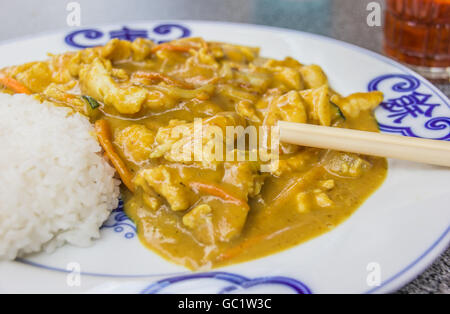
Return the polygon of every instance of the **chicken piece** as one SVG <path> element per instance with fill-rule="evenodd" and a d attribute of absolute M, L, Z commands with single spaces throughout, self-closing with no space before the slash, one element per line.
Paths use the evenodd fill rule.
<path fill-rule="evenodd" d="M 246 88 L 254 92 L 261 94 L 266 91 L 270 84 L 272 79 L 270 71 L 262 68 L 259 68 L 251 64 L 248 69 L 249 70 L 245 69 L 237 72 L 237 78 L 241 83 L 241 87 Z"/>
<path fill-rule="evenodd" d="M 171 162 L 179 162 L 187 164 L 191 164 L 197 161 L 205 167 L 215 169 L 216 165 L 214 155 L 211 150 L 204 150 L 205 146 L 209 146 L 209 142 L 214 143 L 214 139 L 206 134 L 209 130 L 213 130 L 211 126 L 205 126 L 201 120 L 199 120 L 198 124 L 200 128 L 199 132 L 203 132 L 201 147 L 201 153 L 194 152 L 195 148 L 194 144 L 196 135 L 198 134 L 195 129 L 195 124 L 177 120 L 171 120 L 168 127 L 163 127 L 159 128 L 156 137 L 156 144 L 153 151 L 150 156 L 152 158 L 158 158 L 162 157 Z M 223 139 L 219 142 L 223 145 Z M 214 134 L 211 131 L 209 134 Z"/>
<path fill-rule="evenodd" d="M 306 123 L 307 121 L 307 116 L 305 106 L 305 102 L 297 91 L 291 91 L 287 93 L 278 97 L 272 98 L 272 100 L 269 104 L 268 110 L 265 117 L 264 125 L 271 126 L 276 125 L 279 120 L 291 122 Z"/>
<path fill-rule="evenodd" d="M 150 156 L 152 158 L 158 158 L 162 157 L 168 161 L 173 162 L 180 162 L 186 164 L 198 163 L 203 167 L 215 170 L 224 160 L 226 126 L 232 126 L 240 123 L 240 118 L 236 115 L 218 114 L 207 119 L 198 119 L 193 123 L 186 123 L 185 121 L 175 120 L 170 121 L 169 126 L 159 128 L 157 133 L 155 146 Z M 201 141 L 196 142 L 196 137 L 201 134 Z"/>
<path fill-rule="evenodd" d="M 306 90 L 300 91 L 300 95 L 305 99 L 307 105 L 308 117 L 312 122 L 325 126 L 331 126 L 331 106 L 328 95 L 329 93 L 329 89 L 327 85 L 322 85 L 320 88 Z"/>
<path fill-rule="evenodd" d="M 190 194 L 189 196 L 190 191 L 181 181 L 181 180 L 174 170 L 166 166 L 161 165 L 153 168 L 143 169 L 138 173 L 133 183 L 138 187 L 141 187 L 144 191 L 144 193 L 154 194 L 154 192 L 164 197 L 173 211 L 182 211 L 187 210 L 191 204 Z"/>
<path fill-rule="evenodd" d="M 229 185 L 218 186 L 216 183 L 202 183 L 198 185 L 192 186 L 193 190 L 201 196 L 200 201 L 204 202 L 210 206 L 212 210 L 212 221 L 215 240 L 222 242 L 227 242 L 239 236 L 246 222 L 249 209 L 249 205 L 245 202 L 238 199 L 236 191 L 231 189 Z"/>
<path fill-rule="evenodd" d="M 138 165 L 142 165 L 142 163 L 146 162 L 150 157 L 151 147 L 154 141 L 155 135 L 154 133 L 144 126 L 136 124 L 121 130 L 116 134 L 115 139 L 115 144 L 120 147 L 123 153 L 128 160 Z"/>
<path fill-rule="evenodd" d="M 247 101 L 239 101 L 236 105 L 236 111 L 241 117 L 245 118 L 254 123 L 259 124 L 261 123 L 261 120 L 254 106 L 251 102 Z"/>
<path fill-rule="evenodd" d="M 47 61 L 50 71 L 52 75 L 52 82 L 59 84 L 67 84 L 74 80 L 68 68 L 70 62 L 75 54 L 74 52 L 69 52 L 59 55 L 51 55 L 51 60 Z"/>
<path fill-rule="evenodd" d="M 193 124 L 191 123 L 189 124 L 182 120 L 170 120 L 167 127 L 160 127 L 157 132 L 155 139 L 155 146 L 149 158 L 158 158 L 167 156 L 166 160 L 167 159 L 173 159 L 171 156 L 173 155 L 172 148 L 176 142 L 183 138 L 183 133 L 185 133 L 188 138 L 193 131 Z M 174 130 L 179 127 L 178 131 Z M 192 153 L 190 149 L 189 154 Z"/>
<path fill-rule="evenodd" d="M 202 47 L 196 52 L 194 52 L 194 54 L 192 58 L 196 58 L 197 63 L 203 67 L 208 67 L 213 68 L 217 70 L 219 67 L 219 65 L 213 56 L 208 49 L 209 48 Z"/>
<path fill-rule="evenodd" d="M 297 91 L 291 91 L 287 93 L 279 96 L 268 95 L 268 108 L 265 113 L 265 118 L 263 124 L 265 126 L 276 126 L 278 121 L 284 121 L 302 123 L 306 123 L 307 121 L 306 105 L 304 101 Z M 300 148 L 296 145 L 281 143 L 280 145 L 281 151 L 285 154 L 296 153 Z"/>
<path fill-rule="evenodd" d="M 251 47 L 241 46 L 225 43 L 217 43 L 213 42 L 208 44 L 212 51 L 214 56 L 219 59 L 223 59 L 238 63 L 244 63 L 251 62 L 258 57 L 259 53 L 259 48 L 255 48 Z"/>
<path fill-rule="evenodd" d="M 327 153 L 324 159 L 325 167 L 329 172 L 342 177 L 347 177 L 356 178 L 362 176 L 366 171 L 373 166 L 367 161 L 355 154 L 332 151 Z"/>
<path fill-rule="evenodd" d="M 140 111 L 147 97 L 147 93 L 146 89 L 135 86 L 121 87 L 112 79 L 110 67 L 98 58 L 96 58 L 92 63 L 83 67 L 79 72 L 80 78 L 80 87 L 83 92 L 102 102 L 108 106 L 112 106 L 119 112 L 123 114 L 134 114 Z"/>
<path fill-rule="evenodd" d="M 226 80 L 231 80 L 235 82 L 235 86 L 239 86 L 240 88 L 244 89 L 249 92 L 261 94 L 265 92 L 270 85 L 273 77 L 273 73 L 268 69 L 257 67 L 252 64 L 248 66 L 227 61 L 225 61 L 221 64 L 220 73 L 220 77 Z"/>
<path fill-rule="evenodd" d="M 220 203 L 217 201 L 210 201 L 209 204 L 203 204 L 198 206 L 193 209 L 183 217 L 183 224 L 191 230 L 198 241 L 207 244 L 213 244 L 217 242 L 228 242 L 239 236 L 245 224 L 247 217 L 248 209 L 234 204 Z"/>
<path fill-rule="evenodd" d="M 99 51 L 99 55 L 103 58 L 111 60 L 112 62 L 116 62 L 131 59 L 134 61 L 140 62 L 145 60 L 152 53 L 152 49 L 155 45 L 151 40 L 143 38 L 137 38 L 132 42 L 124 40 L 114 39 L 108 42 L 105 46 L 101 47 Z"/>
<path fill-rule="evenodd" d="M 183 216 L 183 224 L 191 230 L 198 241 L 207 244 L 212 244 L 215 242 L 215 238 L 213 221 L 212 210 L 210 206 L 206 204 L 202 204 L 194 208 L 190 212 Z"/>
<path fill-rule="evenodd" d="M 32 64 L 29 68 L 22 72 L 17 73 L 16 79 L 21 82 L 26 86 L 34 93 L 39 93 L 44 91 L 52 81 L 52 74 L 48 65 L 46 62 L 37 62 Z"/>
<path fill-rule="evenodd" d="M 365 93 L 356 93 L 343 98 L 342 96 L 336 95 L 332 96 L 331 101 L 337 105 L 344 113 L 346 117 L 357 118 L 361 111 L 374 110 L 383 100 L 384 96 L 382 92 L 376 91 Z"/>
<path fill-rule="evenodd" d="M 100 54 L 101 57 L 107 59 L 111 60 L 112 62 L 116 62 L 121 60 L 125 60 L 130 58 L 132 52 L 131 49 L 131 42 L 122 40 L 120 40 L 116 38 L 109 41 L 105 46 L 101 47 Z"/>
<path fill-rule="evenodd" d="M 198 206 L 193 209 L 187 214 L 183 216 L 183 224 L 188 227 L 192 229 L 199 226 L 205 218 L 211 218 L 210 214 L 212 213 L 212 210 L 210 206 L 206 204 L 203 204 Z"/>
<path fill-rule="evenodd" d="M 242 199 L 248 199 L 248 197 L 253 197 L 259 194 L 263 186 L 265 177 L 259 174 L 258 173 L 258 169 L 256 164 L 248 162 L 237 162 L 239 163 L 226 162 L 224 165 L 225 172 L 222 181 L 224 183 L 229 184 L 236 188 L 236 192 L 240 193 Z"/>
<path fill-rule="evenodd" d="M 219 75 L 222 79 L 226 80 L 230 80 L 233 79 L 236 73 L 236 68 L 234 65 L 234 63 L 226 61 L 224 61 L 221 63 L 221 67 L 219 71 Z"/>
<path fill-rule="evenodd" d="M 301 75 L 299 71 L 300 66 L 294 65 L 294 67 L 288 66 L 289 62 L 278 61 L 271 59 L 264 64 L 264 68 L 270 69 L 273 74 L 273 80 L 282 84 L 275 85 L 271 87 L 280 87 L 284 86 L 284 90 L 299 90 L 304 89 L 304 83 Z"/>
<path fill-rule="evenodd" d="M 284 159 L 279 160 L 271 163 L 269 166 L 270 173 L 275 176 L 279 177 L 296 171 L 300 171 L 305 170 L 305 168 L 310 161 L 311 157 L 310 153 L 306 152 L 298 152 Z"/>
<path fill-rule="evenodd" d="M 102 49 L 100 48 L 88 48 L 79 51 L 72 57 L 67 66 L 70 73 L 72 77 L 78 78 L 80 73 L 80 71 L 85 65 L 90 64 L 97 58 L 99 58 L 99 49 Z"/>
<path fill-rule="evenodd" d="M 213 209 L 213 220 L 215 235 L 216 239 L 221 242 L 227 242 L 231 241 L 240 235 L 246 223 L 249 209 L 249 207 L 230 203 L 225 203 L 220 204 L 212 202 L 211 206 Z"/>
<path fill-rule="evenodd" d="M 300 73 L 302 74 L 304 83 L 305 83 L 305 87 L 309 89 L 313 89 L 318 88 L 324 85 L 328 85 L 328 80 L 324 72 L 320 66 L 316 65 L 307 65 L 309 66 L 304 66 L 300 68 Z"/>
<path fill-rule="evenodd" d="M 125 69 L 112 68 L 111 71 L 111 76 L 117 81 L 128 81 L 130 78 L 128 74 Z"/>
<path fill-rule="evenodd" d="M 304 66 L 300 62 L 296 60 L 291 57 L 286 57 L 286 58 L 282 60 L 270 59 L 265 63 L 266 67 L 268 66 L 273 67 L 277 67 L 277 66 L 293 68 L 294 69 L 299 70 Z"/>
<path fill-rule="evenodd" d="M 326 193 L 322 192 L 316 192 L 315 195 L 315 199 L 318 206 L 323 208 L 325 207 L 329 207 L 333 205 L 333 202 Z"/>
<path fill-rule="evenodd" d="M 278 98 L 284 94 L 282 90 L 278 88 L 271 88 L 273 89 L 268 89 L 259 99 L 255 104 L 255 107 L 259 113 L 264 114 L 264 117 L 265 116 L 271 103 L 276 101 Z"/>
<path fill-rule="evenodd" d="M 143 38 L 137 38 L 137 39 L 133 41 L 131 45 L 131 49 L 133 53 L 133 60 L 138 62 L 143 61 L 150 55 L 151 55 L 152 49 L 155 45 L 151 40 Z"/>
<path fill-rule="evenodd" d="M 331 179 L 327 180 L 319 181 L 319 186 L 324 189 L 327 190 L 332 190 L 335 186 L 335 180 Z"/>
<path fill-rule="evenodd" d="M 292 89 L 297 90 L 303 89 L 304 85 L 300 74 L 297 70 L 287 67 L 283 67 L 277 71 L 274 76 L 274 79 L 283 83 L 288 89 Z"/>

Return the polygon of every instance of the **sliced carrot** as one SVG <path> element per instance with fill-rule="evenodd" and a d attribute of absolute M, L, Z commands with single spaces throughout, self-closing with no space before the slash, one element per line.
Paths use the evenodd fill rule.
<path fill-rule="evenodd" d="M 189 184 L 191 188 L 199 192 L 203 192 L 217 197 L 240 206 L 243 206 L 247 208 L 249 207 L 247 203 L 243 200 L 236 197 L 230 194 L 221 188 L 213 184 L 209 184 L 198 182 L 191 182 Z"/>
<path fill-rule="evenodd" d="M 120 157 L 116 152 L 111 141 L 111 137 L 110 130 L 107 120 L 98 120 L 95 124 L 95 128 L 98 139 L 106 154 L 109 160 L 114 166 L 123 182 L 132 193 L 136 190 L 132 181 L 133 177 L 132 173 L 128 169 L 123 161 Z"/>
<path fill-rule="evenodd" d="M 269 236 L 265 235 L 261 235 L 253 237 L 252 237 L 245 240 L 241 243 L 238 245 L 227 250 L 220 254 L 217 258 L 217 260 L 221 262 L 232 259 L 242 254 L 243 253 L 249 248 L 255 245 L 264 241 Z"/>
<path fill-rule="evenodd" d="M 31 94 L 31 91 L 24 85 L 13 78 L 6 76 L 0 76 L 0 84 L 3 85 L 12 91 L 17 93 L 30 94 Z"/>
<path fill-rule="evenodd" d="M 313 168 L 307 172 L 304 176 L 299 179 L 294 180 L 294 182 L 289 185 L 278 194 L 274 199 L 271 204 L 268 205 L 269 208 L 274 209 L 281 207 L 285 203 L 290 199 L 291 199 L 293 194 L 296 194 L 306 187 L 308 183 L 320 177 L 326 171 L 322 166 L 318 166 Z M 270 211 L 265 211 L 268 213 Z"/>
<path fill-rule="evenodd" d="M 153 80 L 162 81 L 166 83 L 171 85 L 175 85 L 182 88 L 188 89 L 192 89 L 194 88 L 192 85 L 182 81 L 177 80 L 166 75 L 161 73 L 155 72 L 150 72 L 138 71 L 133 74 L 133 77 L 149 79 L 149 80 Z"/>
<path fill-rule="evenodd" d="M 167 50 L 177 52 L 188 52 L 193 48 L 189 46 L 185 46 L 175 45 L 167 43 L 163 43 L 152 48 L 151 52 L 154 53 L 160 50 Z"/>

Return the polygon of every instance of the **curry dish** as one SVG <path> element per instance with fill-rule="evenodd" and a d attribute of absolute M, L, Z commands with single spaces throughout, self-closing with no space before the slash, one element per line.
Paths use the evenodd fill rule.
<path fill-rule="evenodd" d="M 211 149 L 214 132 L 240 126 L 273 127 L 280 120 L 378 132 L 378 126 L 371 111 L 384 99 L 380 92 L 358 93 L 345 97 L 336 93 L 329 85 L 323 70 L 318 65 L 304 65 L 291 58 L 277 60 L 260 57 L 257 48 L 205 41 L 199 38 L 188 38 L 158 45 L 146 39 L 138 39 L 133 42 L 113 40 L 104 46 L 52 56 L 48 61 L 30 63 L 3 69 L 0 74 L 0 91 L 10 93 L 27 93 L 62 106 L 67 106 L 87 116 L 95 126 L 98 138 L 105 152 L 105 156 L 116 169 L 123 182 L 122 194 L 126 212 L 137 225 L 140 239 L 144 245 L 169 260 L 192 269 L 217 267 L 262 257 L 291 247 L 330 230 L 346 219 L 382 184 L 387 172 L 387 161 L 383 158 L 283 144 L 275 147 L 280 160 L 232 160 L 211 158 L 218 148 Z M 179 147 L 203 147 L 201 158 L 188 158 L 179 151 Z M 195 121 L 200 123 L 203 136 L 199 144 L 189 132 L 175 132 L 181 126 L 186 131 L 195 130 Z M 250 155 L 250 150 L 243 150 L 244 157 Z M 245 135 L 236 134 L 233 141 Z"/>

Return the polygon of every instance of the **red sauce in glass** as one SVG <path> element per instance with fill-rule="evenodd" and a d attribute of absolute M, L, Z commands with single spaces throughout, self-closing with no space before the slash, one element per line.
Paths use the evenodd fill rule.
<path fill-rule="evenodd" d="M 416 66 L 433 67 L 450 67 L 450 0 L 387 0 L 387 5 L 385 25 L 385 52 L 390 56 L 402 62 Z"/>

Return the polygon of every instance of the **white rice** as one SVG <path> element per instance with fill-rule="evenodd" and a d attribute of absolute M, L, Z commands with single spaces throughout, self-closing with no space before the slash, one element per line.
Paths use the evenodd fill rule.
<path fill-rule="evenodd" d="M 93 135 L 93 128 L 86 118 L 78 114 L 74 114 L 70 109 L 39 102 L 31 96 L 21 95 L 9 95 L 0 93 L 0 259 L 11 259 L 42 250 L 50 252 L 66 243 L 83 247 L 88 246 L 100 236 L 99 229 L 110 213 L 118 205 L 119 183 L 114 177 L 115 170 L 100 156 L 101 148 Z"/>

